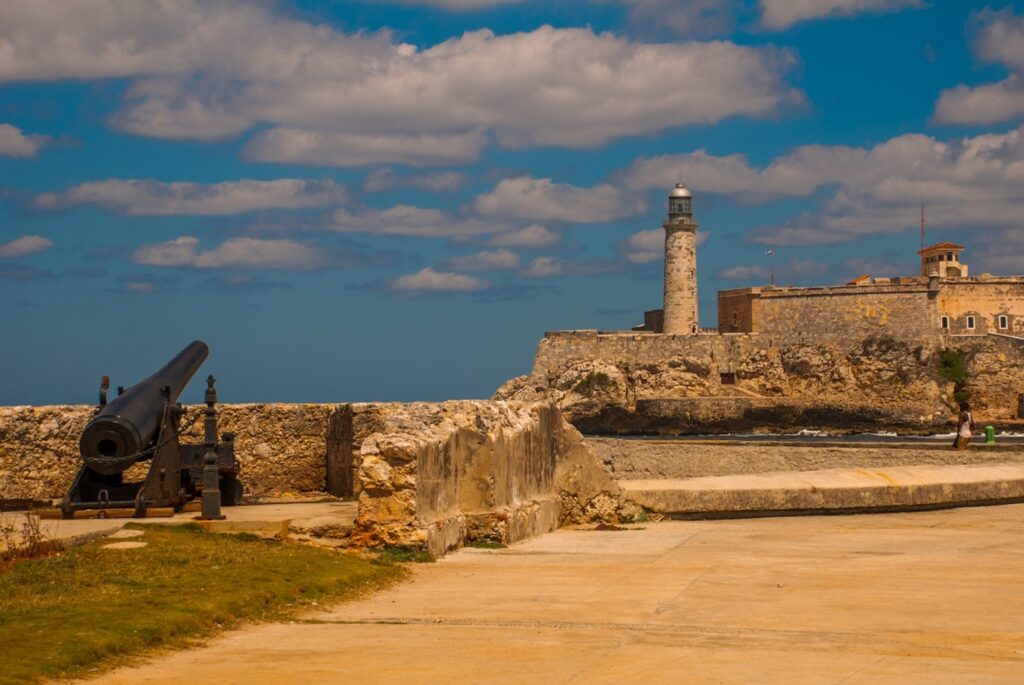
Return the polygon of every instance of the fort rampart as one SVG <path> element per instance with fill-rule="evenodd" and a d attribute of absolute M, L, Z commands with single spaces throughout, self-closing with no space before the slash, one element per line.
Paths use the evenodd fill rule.
<path fill-rule="evenodd" d="M 967 389 L 979 418 L 1005 424 L 1019 422 L 1019 396 L 1024 390 L 1024 340 L 994 335 L 945 335 L 918 324 L 914 297 L 879 308 L 865 301 L 847 323 L 838 313 L 833 320 L 812 322 L 814 316 L 832 307 L 809 306 L 810 314 L 788 306 L 789 328 L 779 326 L 776 335 L 762 333 L 671 335 L 636 332 L 569 331 L 547 333 L 539 344 L 532 374 L 509 382 L 496 395 L 503 399 L 553 398 L 583 432 L 612 433 L 726 432 L 733 430 L 811 428 L 866 430 L 894 429 L 927 430 L 944 429 L 956 414 L 955 384 L 939 372 L 943 350 L 953 350 L 963 358 Z"/>

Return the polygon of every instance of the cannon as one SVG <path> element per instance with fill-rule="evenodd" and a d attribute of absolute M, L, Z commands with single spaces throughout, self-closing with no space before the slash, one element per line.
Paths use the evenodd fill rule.
<path fill-rule="evenodd" d="M 242 485 L 237 478 L 239 467 L 234 455 L 233 435 L 225 432 L 218 440 L 215 379 L 212 375 L 207 378 L 206 409 L 184 425 L 185 411 L 177 399 L 209 354 L 207 344 L 195 340 L 155 373 L 127 389 L 121 388 L 117 398 L 107 403 L 108 376 L 102 378 L 98 410 L 85 427 L 80 438 L 81 467 L 61 505 L 65 518 L 85 510 L 100 510 L 107 516 L 113 509 L 140 517 L 155 509 L 179 511 L 208 491 L 204 501 L 204 516 L 208 499 L 219 489 L 219 504 L 232 505 L 241 501 Z M 182 444 L 178 437 L 200 417 L 205 417 L 205 441 L 198 444 Z M 146 476 L 140 480 L 127 480 L 143 471 Z"/>

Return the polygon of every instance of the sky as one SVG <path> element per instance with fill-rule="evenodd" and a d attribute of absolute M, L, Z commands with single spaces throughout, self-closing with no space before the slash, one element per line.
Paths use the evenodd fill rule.
<path fill-rule="evenodd" d="M 929 242 L 960 241 L 972 273 L 1024 274 L 1024 4 L 926 0 L 287 0 L 243 3 L 212 0 L 37 0 L 0 5 L 0 405 L 94 402 L 101 374 L 124 386 L 148 375 L 194 338 L 208 342 L 212 353 L 200 374 L 215 373 L 222 402 L 406 401 L 488 397 L 508 378 L 529 372 L 537 342 L 548 329 L 629 329 L 662 302 L 663 221 L 667 192 L 680 177 L 692 189 L 700 242 L 698 271 L 701 325 L 715 326 L 717 290 L 765 284 L 774 249 L 779 284 L 840 284 L 860 275 L 915 275 L 921 206 L 925 206 Z M 200 400 L 203 384 L 196 380 L 183 399 Z"/>

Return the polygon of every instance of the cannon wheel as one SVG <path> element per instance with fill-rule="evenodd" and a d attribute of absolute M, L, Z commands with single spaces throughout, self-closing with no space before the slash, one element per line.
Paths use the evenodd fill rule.
<path fill-rule="evenodd" d="M 237 478 L 231 477 L 223 480 L 220 487 L 221 493 L 222 504 L 226 506 L 232 506 L 241 504 L 244 490 L 243 485 Z"/>

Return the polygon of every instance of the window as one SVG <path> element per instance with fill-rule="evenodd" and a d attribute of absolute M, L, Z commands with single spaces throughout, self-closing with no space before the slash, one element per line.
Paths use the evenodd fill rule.
<path fill-rule="evenodd" d="M 954 255 L 952 252 L 948 252 L 946 257 L 947 261 L 954 261 Z"/>
<path fill-rule="evenodd" d="M 976 321 L 974 316 L 966 316 L 966 328 L 969 330 L 974 330 L 976 326 Z"/>
<path fill-rule="evenodd" d="M 950 320 L 948 316 L 941 316 L 941 328 L 948 331 L 950 326 Z"/>
<path fill-rule="evenodd" d="M 736 377 L 735 373 L 721 373 L 720 375 L 721 385 L 736 385 Z"/>
<path fill-rule="evenodd" d="M 1008 316 L 1004 315 L 1000 315 L 998 319 L 998 326 L 1000 330 L 1005 330 L 1009 328 Z"/>

